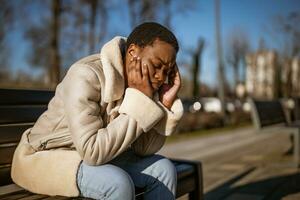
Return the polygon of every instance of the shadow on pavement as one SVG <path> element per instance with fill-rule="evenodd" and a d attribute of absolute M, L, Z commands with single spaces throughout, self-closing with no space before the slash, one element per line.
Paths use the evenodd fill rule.
<path fill-rule="evenodd" d="M 245 177 L 255 169 L 251 169 L 236 177 L 217 188 L 214 189 L 205 194 L 205 200 L 266 200 L 279 200 L 283 199 L 288 200 L 293 200 L 300 199 L 300 172 L 289 175 L 283 176 L 279 176 L 266 179 L 259 181 L 252 182 L 250 183 L 238 186 L 234 186 L 234 182 L 235 183 Z"/>

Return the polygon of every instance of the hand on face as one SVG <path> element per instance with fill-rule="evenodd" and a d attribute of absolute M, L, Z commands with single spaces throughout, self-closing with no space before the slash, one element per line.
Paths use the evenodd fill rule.
<path fill-rule="evenodd" d="M 153 93 L 157 91 L 159 92 L 160 100 L 166 107 L 170 109 L 175 99 L 180 88 L 181 83 L 180 76 L 176 63 L 176 51 L 173 46 L 165 42 L 159 40 L 155 40 L 152 45 L 149 45 L 144 47 L 140 47 L 134 44 L 130 45 L 127 51 L 126 64 L 127 74 L 127 78 L 128 86 L 139 90 L 151 98 L 153 97 Z M 168 79 L 169 83 L 165 84 L 164 83 L 167 77 Z"/>
<path fill-rule="evenodd" d="M 158 91 L 160 100 L 163 104 L 165 106 L 169 109 L 170 109 L 173 104 L 174 100 L 177 98 L 177 94 L 181 86 L 181 79 L 180 74 L 178 68 L 176 64 L 170 68 L 170 72 L 168 73 L 163 72 L 165 71 L 164 67 L 157 68 L 151 64 L 151 62 L 143 60 L 143 63 L 147 66 L 149 74 L 149 80 L 151 84 L 154 91 Z M 167 77 L 168 79 L 168 83 L 164 83 L 166 79 Z"/>
<path fill-rule="evenodd" d="M 137 89 L 142 92 L 146 95 L 151 98 L 153 97 L 153 93 L 158 90 L 159 94 L 159 98 L 163 105 L 170 109 L 174 101 L 177 97 L 177 94 L 181 86 L 181 79 L 179 71 L 177 65 L 172 69 L 168 76 L 168 83 L 164 83 L 162 84 L 158 82 L 162 80 L 160 80 L 153 83 L 151 82 L 155 79 L 149 73 L 155 71 L 154 67 L 150 63 L 146 61 L 142 62 L 140 57 L 135 56 L 131 58 L 128 73 L 128 85 L 129 87 Z"/>
<path fill-rule="evenodd" d="M 130 59 L 130 64 L 128 70 L 128 85 L 129 87 L 137 89 L 142 92 L 150 98 L 154 97 L 153 96 L 153 93 L 154 91 L 149 80 L 149 74 L 147 66 L 145 64 L 142 66 L 141 58 L 136 56 L 135 56 Z"/>
<path fill-rule="evenodd" d="M 169 110 L 172 106 L 174 101 L 177 97 L 177 94 L 181 86 L 181 79 L 179 71 L 177 65 L 175 64 L 174 68 L 170 73 L 168 77 L 168 82 L 166 85 L 165 83 L 160 87 L 159 94 L 160 100 L 164 106 L 168 108 Z"/>

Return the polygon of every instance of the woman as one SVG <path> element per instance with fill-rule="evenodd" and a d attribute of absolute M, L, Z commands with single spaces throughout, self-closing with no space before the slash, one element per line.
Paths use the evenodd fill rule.
<path fill-rule="evenodd" d="M 168 159 L 155 154 L 164 144 L 166 137 L 174 132 L 183 112 L 181 101 L 176 97 L 181 85 L 180 76 L 176 63 L 176 55 L 178 51 L 178 45 L 176 37 L 166 28 L 156 23 L 144 23 L 135 28 L 128 38 L 116 37 L 104 45 L 100 54 L 93 55 L 83 58 L 72 65 L 63 80 L 56 88 L 55 95 L 51 100 L 46 111 L 41 115 L 33 127 L 25 131 L 15 152 L 12 167 L 12 177 L 15 183 L 32 192 L 49 195 L 80 196 L 96 199 L 135 199 L 135 186 L 145 188 L 144 199 L 175 199 L 176 183 L 176 169 Z"/>

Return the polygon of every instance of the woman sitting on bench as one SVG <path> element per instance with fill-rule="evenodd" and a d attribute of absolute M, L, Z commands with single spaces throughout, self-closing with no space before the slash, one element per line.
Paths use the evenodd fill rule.
<path fill-rule="evenodd" d="M 80 196 L 96 199 L 115 199 L 130 200 L 135 198 L 135 187 L 145 188 L 144 199 L 175 199 L 176 183 L 176 169 L 168 159 L 155 154 L 163 145 L 167 136 L 173 133 L 183 113 L 182 102 L 176 97 L 181 85 L 180 75 L 176 63 L 176 56 L 179 48 L 176 37 L 166 28 L 156 23 L 145 23 L 136 27 L 127 39 L 122 37 L 116 37 L 104 45 L 100 54 L 91 55 L 80 60 L 71 66 L 61 83 L 56 88 L 55 95 L 49 103 L 48 108 L 39 118 L 33 127 L 25 131 L 14 155 L 12 167 L 12 177 L 15 183 L 32 192 L 49 195 Z"/>

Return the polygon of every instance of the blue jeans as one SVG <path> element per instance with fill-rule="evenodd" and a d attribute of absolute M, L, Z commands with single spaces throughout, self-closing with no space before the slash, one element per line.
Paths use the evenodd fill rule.
<path fill-rule="evenodd" d="M 143 198 L 146 200 L 171 200 L 175 199 L 176 184 L 177 182 L 176 170 L 171 161 L 160 155 L 154 155 L 146 157 L 141 157 L 135 154 L 130 150 L 121 154 L 107 164 L 98 166 L 90 166 L 82 162 L 80 165 L 77 176 L 77 184 L 79 188 L 81 196 L 94 199 L 109 200 L 135 200 L 135 187 L 145 188 L 145 192 Z"/>

